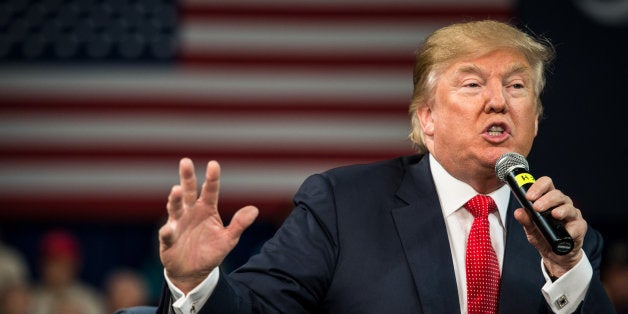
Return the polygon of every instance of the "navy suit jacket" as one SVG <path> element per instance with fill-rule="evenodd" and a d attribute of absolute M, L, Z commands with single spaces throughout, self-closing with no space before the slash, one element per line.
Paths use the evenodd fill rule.
<path fill-rule="evenodd" d="M 458 313 L 460 308 L 451 253 L 445 224 L 426 155 L 415 155 L 372 164 L 343 167 L 309 177 L 294 196 L 295 208 L 271 240 L 266 242 L 260 253 L 254 256 L 243 266 L 231 274 L 221 273 L 219 284 L 200 313 Z M 546 280 L 541 273 L 540 256 L 537 250 L 528 243 L 522 227 L 513 219 L 513 211 L 520 206 L 511 196 L 506 222 L 507 234 L 500 290 L 499 309 L 500 313 L 545 313 L 550 311 L 540 291 Z M 599 271 L 602 249 L 602 236 L 589 226 L 583 248 L 593 266 L 594 274 L 588 292 L 580 309 L 582 313 L 614 313 L 613 309 L 599 279 Z M 170 296 L 167 288 L 163 290 L 161 311 L 165 310 Z"/>

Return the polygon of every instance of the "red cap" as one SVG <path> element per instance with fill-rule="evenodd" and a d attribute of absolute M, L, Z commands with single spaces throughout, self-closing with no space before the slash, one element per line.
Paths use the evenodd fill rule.
<path fill-rule="evenodd" d="M 68 257 L 74 259 L 80 259 L 80 250 L 77 238 L 69 232 L 61 230 L 54 230 L 45 234 L 41 241 L 41 252 L 44 257 Z"/>

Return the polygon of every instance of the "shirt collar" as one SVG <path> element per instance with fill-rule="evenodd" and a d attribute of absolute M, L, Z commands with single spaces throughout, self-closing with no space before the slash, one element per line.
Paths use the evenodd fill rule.
<path fill-rule="evenodd" d="M 429 153 L 430 168 L 437 192 L 443 213 L 445 217 L 449 216 L 462 207 L 471 198 L 478 194 L 471 186 L 464 182 L 457 179 L 447 172 L 439 162 Z M 505 226 L 506 214 L 510 197 L 510 190 L 507 185 L 503 185 L 502 187 L 486 195 L 491 196 L 494 200 L 498 208 L 499 215 L 503 226 Z"/>

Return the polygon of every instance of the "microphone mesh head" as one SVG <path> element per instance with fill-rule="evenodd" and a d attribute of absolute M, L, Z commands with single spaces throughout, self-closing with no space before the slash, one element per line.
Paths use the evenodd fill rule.
<path fill-rule="evenodd" d="M 529 169 L 529 165 L 525 157 L 517 153 L 511 152 L 506 153 L 499 157 L 495 165 L 495 171 L 498 177 L 501 181 L 505 181 L 507 173 L 511 171 L 516 168 L 522 168 L 528 171 Z"/>

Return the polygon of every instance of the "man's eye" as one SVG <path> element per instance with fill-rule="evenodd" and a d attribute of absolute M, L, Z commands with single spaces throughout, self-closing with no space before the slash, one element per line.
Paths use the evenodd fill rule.
<path fill-rule="evenodd" d="M 518 84 L 513 84 L 512 86 L 516 89 L 523 89 L 525 86 L 522 84 L 516 83 Z"/>
<path fill-rule="evenodd" d="M 464 86 L 468 87 L 477 87 L 481 86 L 477 83 L 469 83 Z"/>

